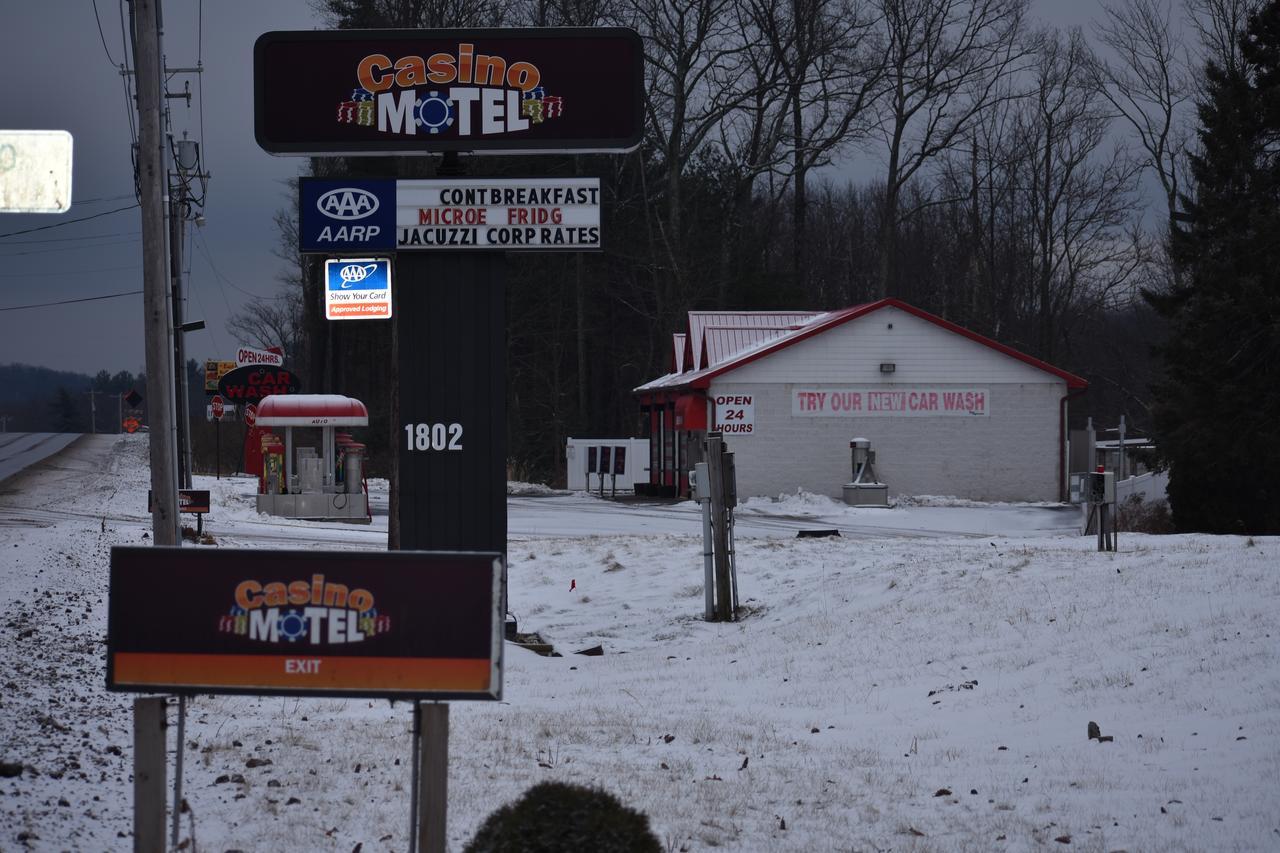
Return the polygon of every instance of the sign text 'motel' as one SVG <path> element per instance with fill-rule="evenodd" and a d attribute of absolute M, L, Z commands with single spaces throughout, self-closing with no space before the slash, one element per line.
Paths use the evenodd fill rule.
<path fill-rule="evenodd" d="M 328 253 L 357 251 L 458 250 L 535 251 L 597 250 L 601 248 L 600 180 L 593 177 L 558 178 L 457 178 L 416 180 L 304 179 L 300 180 L 300 239 L 302 251 Z"/>
<path fill-rule="evenodd" d="M 452 151 L 491 153 L 567 151 L 626 152 L 639 145 L 643 131 L 643 48 L 637 32 L 622 28 L 543 28 L 533 29 L 295 31 L 264 33 L 255 44 L 255 133 L 260 146 L 273 154 L 331 154 L 392 155 Z"/>

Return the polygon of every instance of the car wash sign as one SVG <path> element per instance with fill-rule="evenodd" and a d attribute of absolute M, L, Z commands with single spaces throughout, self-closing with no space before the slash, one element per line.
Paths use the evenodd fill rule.
<path fill-rule="evenodd" d="M 337 552 L 115 547 L 110 556 L 107 688 L 129 692 L 240 693 L 263 695 L 319 695 L 433 699 L 501 699 L 502 622 L 500 618 L 502 560 L 496 553 L 414 552 Z M 174 576 L 182 577 L 182 595 L 173 596 Z"/>
<path fill-rule="evenodd" d="M 445 151 L 492 153 L 591 151 L 624 153 L 637 147 L 643 134 L 643 48 L 637 32 L 622 28 L 538 28 L 528 29 L 295 31 L 265 33 L 255 44 L 255 135 L 260 146 L 273 154 L 417 154 Z"/>
<path fill-rule="evenodd" d="M 990 415 L 990 392 L 988 388 L 929 387 L 880 388 L 868 387 L 826 386 L 822 387 L 797 387 L 792 390 L 792 416 L 799 417 L 986 417 Z"/>

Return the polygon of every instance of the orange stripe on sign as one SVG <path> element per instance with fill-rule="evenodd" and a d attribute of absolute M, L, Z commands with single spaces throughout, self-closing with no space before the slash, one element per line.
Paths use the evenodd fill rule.
<path fill-rule="evenodd" d="M 490 661 L 486 659 L 429 659 L 284 655 L 232 655 L 131 653 L 119 652 L 114 655 L 114 684 L 120 686 L 145 686 L 267 688 L 331 690 L 422 691 L 465 691 L 488 692 L 492 690 Z"/>

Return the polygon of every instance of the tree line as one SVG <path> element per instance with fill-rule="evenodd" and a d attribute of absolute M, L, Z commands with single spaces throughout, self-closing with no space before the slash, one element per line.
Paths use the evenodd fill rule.
<path fill-rule="evenodd" d="M 508 292 L 509 449 L 512 476 L 554 480 L 561 475 L 565 437 L 634 434 L 640 426 L 632 388 L 668 370 L 671 337 L 691 309 L 831 309 L 893 295 L 1090 379 L 1090 395 L 1073 410 L 1111 421 L 1123 413 L 1139 432 L 1155 428 L 1152 384 L 1160 372 L 1150 348 L 1164 338 L 1172 316 L 1158 299 L 1183 287 L 1187 266 L 1170 252 L 1171 240 L 1187 223 L 1200 189 L 1192 165 L 1202 148 L 1197 111 L 1213 93 L 1211 68 L 1250 74 L 1244 35 L 1258 0 L 1114 0 L 1087 29 L 1059 30 L 1036 20 L 1025 0 L 453 0 L 322 0 L 315 5 L 324 25 L 340 28 L 456 28 L 490 26 L 628 26 L 640 32 L 645 48 L 645 141 L 628 156 L 466 157 L 469 174 L 593 175 L 602 178 L 604 249 L 601 253 L 525 256 L 511 265 Z M 389 412 L 388 371 L 390 335 L 381 325 L 324 321 L 317 264 L 299 253 L 293 201 L 278 216 L 283 285 L 277 298 L 257 303 L 233 322 L 249 343 L 283 344 L 311 388 L 361 396 L 374 412 Z M 437 159 L 312 158 L 312 175 L 433 176 Z M 374 469 L 394 436 L 388 422 L 370 430 Z"/>

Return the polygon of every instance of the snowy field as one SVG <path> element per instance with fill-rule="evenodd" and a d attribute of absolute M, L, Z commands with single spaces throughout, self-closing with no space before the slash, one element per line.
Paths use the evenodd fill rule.
<path fill-rule="evenodd" d="M 891 510 L 853 509 L 811 495 L 749 502 L 739 513 L 739 576 L 744 613 L 737 624 L 704 623 L 700 529 L 694 505 L 616 504 L 579 494 L 510 498 L 510 600 L 522 631 L 538 631 L 565 656 L 544 658 L 508 645 L 504 702 L 452 704 L 449 837 L 459 851 L 488 813 L 539 780 L 600 785 L 649 816 L 655 833 L 671 851 L 1025 851 L 1280 851 L 1280 541 L 1266 538 L 1120 535 L 1120 553 L 1097 554 L 1095 539 L 1074 535 L 1075 511 L 1052 506 L 988 505 L 925 498 Z M 20 775 L 0 779 L 0 850 L 129 850 L 132 697 L 104 690 L 108 556 L 112 545 L 145 543 L 146 437 L 96 436 L 0 485 L 0 762 L 22 765 Z M 410 708 L 381 701 L 198 697 L 188 704 L 183 835 L 203 851 L 407 850 Z M 253 480 L 197 478 L 215 499 L 206 527 L 220 547 L 376 549 L 385 545 L 386 484 L 375 487 L 374 525 L 352 526 L 271 520 L 252 512 Z M 840 539 L 795 539 L 804 527 L 839 527 Z M 1112 742 L 1087 739 L 1091 720 Z M 599 644 L 603 657 L 572 654 Z"/>

